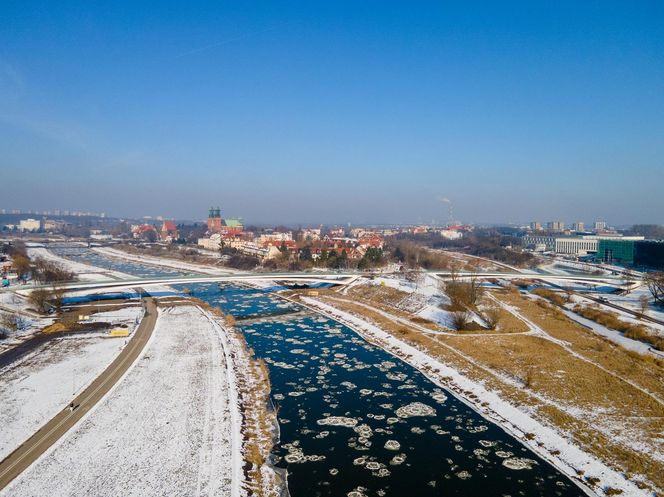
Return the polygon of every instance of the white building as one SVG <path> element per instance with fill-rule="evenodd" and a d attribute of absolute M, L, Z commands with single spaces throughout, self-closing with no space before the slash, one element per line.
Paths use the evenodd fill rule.
<path fill-rule="evenodd" d="M 454 240 L 461 239 L 464 235 L 460 232 L 455 230 L 443 229 L 439 231 L 439 233 L 442 237 L 450 240 Z"/>
<path fill-rule="evenodd" d="M 24 231 L 38 231 L 41 227 L 41 222 L 38 220 L 29 218 L 29 219 L 20 220 L 19 225 L 19 230 Z"/>
<path fill-rule="evenodd" d="M 555 247 L 554 251 L 559 254 L 576 255 L 586 255 L 589 253 L 594 253 L 597 251 L 598 239 L 588 239 L 585 237 L 571 238 L 563 237 L 555 239 Z"/>
<path fill-rule="evenodd" d="M 301 236 L 303 240 L 314 241 L 320 240 L 321 236 L 321 230 L 319 229 L 314 229 L 306 228 L 301 230 Z"/>
<path fill-rule="evenodd" d="M 205 249 L 209 250 L 218 251 L 221 247 L 221 234 L 214 234 L 207 238 L 198 238 L 197 245 Z"/>
<path fill-rule="evenodd" d="M 526 235 L 522 240 L 524 247 L 533 249 L 534 251 L 541 252 L 545 251 L 554 252 L 558 254 L 579 256 L 597 252 L 599 239 L 630 240 L 644 240 L 643 236 L 633 236 L 625 237 L 621 235 L 584 235 L 576 237 L 562 237 L 548 236 Z"/>
<path fill-rule="evenodd" d="M 278 257 L 281 253 L 277 246 L 273 245 L 264 246 L 253 242 L 244 241 L 237 247 L 240 252 L 245 255 L 252 256 L 256 257 L 261 260 L 272 259 Z"/>
<path fill-rule="evenodd" d="M 292 232 L 288 231 L 289 232 L 277 232 L 265 234 L 261 234 L 257 241 L 257 243 L 262 245 L 267 242 L 280 241 L 288 241 L 293 240 L 292 236 Z"/>

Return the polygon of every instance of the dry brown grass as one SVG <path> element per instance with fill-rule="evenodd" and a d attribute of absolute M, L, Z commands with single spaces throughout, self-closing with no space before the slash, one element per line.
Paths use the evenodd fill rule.
<path fill-rule="evenodd" d="M 535 288 L 531 293 L 535 294 L 548 300 L 554 304 L 561 306 L 565 305 L 568 301 L 567 297 L 561 294 L 550 289 L 544 288 Z"/>
<path fill-rule="evenodd" d="M 414 323 L 432 330 L 433 331 L 442 331 L 447 329 L 429 320 L 413 314 L 421 305 L 411 294 L 389 287 L 381 285 L 362 285 L 349 289 L 347 296 L 335 293 L 333 294 L 329 291 L 321 293 L 321 296 L 330 295 L 335 296 L 333 297 L 350 299 L 367 304 L 413 322 Z"/>
<path fill-rule="evenodd" d="M 624 471 L 629 475 L 644 475 L 658 488 L 664 488 L 664 465 L 650 456 L 651 451 L 638 450 L 617 441 L 602 426 L 623 427 L 654 451 L 662 449 L 661 434 L 664 430 L 664 408 L 661 403 L 634 386 L 624 381 L 622 377 L 660 396 L 664 393 L 662 366 L 640 355 L 629 353 L 611 343 L 590 334 L 549 304 L 539 305 L 512 292 L 500 292 L 500 298 L 513 305 L 555 338 L 565 340 L 582 358 L 576 357 L 562 346 L 537 335 L 503 335 L 471 336 L 427 335 L 382 316 L 350 301 L 328 300 L 330 304 L 372 321 L 386 331 L 437 358 L 516 405 L 521 406 L 545 423 L 555 426 L 586 450 L 620 471 Z M 523 322 L 508 312 L 523 327 Z M 597 363 L 600 367 L 588 362 L 585 358 Z M 574 411 L 562 410 L 572 406 Z"/>
<path fill-rule="evenodd" d="M 529 331 L 529 327 L 525 322 L 503 307 L 494 307 L 495 305 L 493 301 L 487 298 L 483 300 L 483 306 L 490 306 L 494 308 L 498 315 L 498 322 L 495 330 L 505 333 L 521 333 Z M 505 292 L 491 292 L 495 295 L 499 295 Z"/>
<path fill-rule="evenodd" d="M 664 395 L 664 361 L 649 355 L 645 356 L 625 349 L 602 337 L 593 333 L 567 317 L 558 308 L 541 301 L 534 302 L 519 295 L 504 294 L 500 297 L 515 307 L 529 319 L 542 328 L 553 337 L 568 342 L 575 352 L 597 363 L 603 367 L 651 391 Z"/>
<path fill-rule="evenodd" d="M 664 338 L 652 334 L 644 325 L 632 323 L 621 320 L 617 313 L 600 309 L 598 305 L 575 305 L 574 312 L 582 316 L 606 327 L 623 333 L 626 337 L 647 343 L 659 350 L 664 350 Z"/>
<path fill-rule="evenodd" d="M 410 304 L 414 304 L 412 301 L 412 295 L 406 292 L 384 285 L 359 285 L 349 290 L 347 295 L 377 304 L 381 304 L 395 309 L 402 310 Z"/>
<path fill-rule="evenodd" d="M 268 368 L 263 360 L 254 359 L 250 362 L 248 368 L 242 373 L 250 378 L 251 383 L 241 380 L 242 392 L 243 415 L 244 419 L 243 427 L 245 443 L 243 448 L 245 460 L 248 464 L 248 485 L 252 490 L 254 495 L 265 496 L 265 486 L 262 479 L 261 467 L 265 464 L 273 445 L 270 429 L 274 426 L 276 414 L 268 409 L 270 386 Z"/>

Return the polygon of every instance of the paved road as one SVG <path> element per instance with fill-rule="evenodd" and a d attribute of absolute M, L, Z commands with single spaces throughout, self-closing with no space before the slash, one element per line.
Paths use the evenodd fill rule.
<path fill-rule="evenodd" d="M 595 302 L 602 305 L 613 308 L 620 311 L 630 314 L 639 319 L 651 322 L 660 325 L 664 325 L 664 321 L 645 315 L 643 315 L 639 312 L 634 310 L 614 303 L 609 301 L 605 301 L 600 298 L 578 293 L 579 296 Z"/>
<path fill-rule="evenodd" d="M 604 306 L 610 307 L 623 312 L 630 314 L 639 319 L 651 322 L 660 325 L 664 325 L 664 321 L 645 315 L 643 315 L 639 312 L 634 310 L 614 303 L 607 300 L 603 300 L 602 298 L 589 295 L 585 293 L 581 292 L 572 291 L 573 294 L 577 296 L 594 302 Z M 564 287 L 548 282 L 541 281 L 544 283 L 557 288 L 564 290 Z"/>
<path fill-rule="evenodd" d="M 93 383 L 74 399 L 74 411 L 68 407 L 64 409 L 41 428 L 30 438 L 0 463 L 0 489 L 2 489 L 22 472 L 81 419 L 118 381 L 139 356 L 153 332 L 157 316 L 157 306 L 155 300 L 149 297 L 144 299 L 145 309 L 145 315 L 139 326 L 127 345 L 114 360 Z"/>

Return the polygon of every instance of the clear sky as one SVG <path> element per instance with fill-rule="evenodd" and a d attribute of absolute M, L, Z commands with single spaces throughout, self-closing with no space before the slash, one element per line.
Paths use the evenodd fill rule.
<path fill-rule="evenodd" d="M 471 222 L 605 219 L 616 224 L 664 221 L 664 2 L 430 2 L 349 1 L 257 2 L 23 1 L 3 0 L 0 4 L 0 208 L 102 210 L 115 215 L 161 215 L 178 218 L 203 218 L 209 205 L 220 205 L 225 216 L 243 216 L 247 223 L 372 222 L 427 222 L 447 219 L 446 197 L 454 203 L 455 218 Z"/>

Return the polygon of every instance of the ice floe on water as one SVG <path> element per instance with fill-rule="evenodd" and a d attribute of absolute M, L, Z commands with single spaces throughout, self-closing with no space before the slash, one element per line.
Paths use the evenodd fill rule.
<path fill-rule="evenodd" d="M 298 440 L 289 444 L 284 444 L 282 447 L 288 451 L 288 453 L 284 458 L 288 463 L 293 464 L 307 462 L 312 462 L 323 461 L 326 457 L 323 455 L 305 455 Z"/>
<path fill-rule="evenodd" d="M 462 496 L 464 485 L 499 472 L 505 474 L 504 460 L 494 453 L 499 450 L 528 457 L 529 452 L 519 453 L 521 445 L 499 431 L 490 432 L 487 423 L 443 389 L 433 384 L 417 371 L 371 344 L 349 329 L 326 317 L 313 314 L 300 313 L 253 321 L 244 325 L 248 342 L 258 357 L 265 359 L 270 371 L 273 401 L 279 413 L 281 442 L 275 449 L 275 462 L 288 470 L 290 493 L 293 497 L 313 495 L 386 496 L 416 495 L 429 496 L 437 495 L 443 486 Z M 269 296 L 260 292 L 246 293 L 239 297 L 230 290 L 224 292 L 224 311 L 236 316 L 275 312 Z M 504 484 L 498 490 L 505 495 L 527 495 L 538 488 L 525 479 Z M 446 458 L 452 457 L 459 462 L 446 464 Z M 563 496 L 577 495 L 563 492 Z M 297 304 L 288 308 L 297 310 Z"/>
<path fill-rule="evenodd" d="M 441 390 L 436 389 L 438 390 L 434 390 L 431 394 L 431 397 L 437 402 L 441 404 L 443 404 L 447 399 L 447 395 Z"/>
<path fill-rule="evenodd" d="M 401 444 L 398 441 L 394 440 L 387 440 L 384 445 L 384 448 L 388 450 L 397 451 L 401 448 Z"/>
<path fill-rule="evenodd" d="M 419 402 L 413 402 L 397 409 L 396 414 L 399 418 L 408 418 L 418 416 L 424 416 L 428 417 L 437 415 L 435 409 L 423 403 Z"/>
<path fill-rule="evenodd" d="M 347 427 L 351 428 L 357 425 L 358 421 L 356 419 L 342 416 L 331 416 L 324 418 L 317 420 L 317 424 L 323 426 L 338 426 Z"/>
<path fill-rule="evenodd" d="M 532 469 L 534 464 L 539 464 L 534 460 L 526 458 L 518 458 L 510 458 L 503 460 L 502 465 L 510 469 L 515 470 L 521 470 Z"/>

